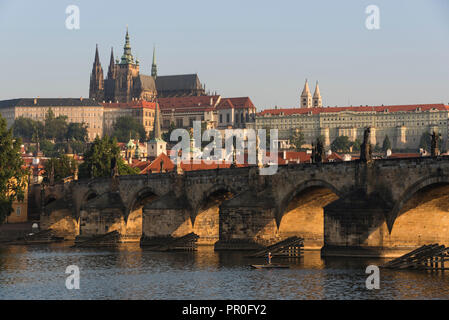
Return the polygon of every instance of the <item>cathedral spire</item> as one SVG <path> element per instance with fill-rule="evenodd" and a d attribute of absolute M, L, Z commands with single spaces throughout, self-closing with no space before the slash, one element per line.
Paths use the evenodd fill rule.
<path fill-rule="evenodd" d="M 157 77 L 157 73 L 156 56 L 155 45 L 154 44 L 153 51 L 153 59 L 152 64 L 151 75 L 154 79 L 155 78 Z"/>
<path fill-rule="evenodd" d="M 113 49 L 111 46 L 111 51 L 110 62 L 108 70 L 108 79 L 115 79 L 115 65 L 114 58 Z"/>
<path fill-rule="evenodd" d="M 99 55 L 98 50 L 98 44 L 96 44 L 96 48 L 94 62 L 94 66 L 96 66 L 100 65 Z"/>
<path fill-rule="evenodd" d="M 95 56 L 91 75 L 90 80 L 89 94 L 89 98 L 94 99 L 101 100 L 103 99 L 104 87 L 104 83 L 103 72 L 100 61 L 99 57 L 98 48 L 98 43 L 96 46 Z"/>

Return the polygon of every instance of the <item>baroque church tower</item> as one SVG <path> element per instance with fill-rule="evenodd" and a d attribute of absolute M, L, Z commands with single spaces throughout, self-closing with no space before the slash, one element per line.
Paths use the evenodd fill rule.
<path fill-rule="evenodd" d="M 99 100 L 103 100 L 104 94 L 104 85 L 103 70 L 100 63 L 98 50 L 98 46 L 97 44 L 96 49 L 95 56 L 91 75 L 90 79 L 90 83 L 89 98 L 92 99 Z"/>

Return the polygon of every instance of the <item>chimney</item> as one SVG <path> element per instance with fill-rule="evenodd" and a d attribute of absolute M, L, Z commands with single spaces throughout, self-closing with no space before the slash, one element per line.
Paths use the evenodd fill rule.
<path fill-rule="evenodd" d="M 34 102 L 33 102 L 35 106 L 37 104 L 37 100 L 38 99 L 34 98 Z"/>

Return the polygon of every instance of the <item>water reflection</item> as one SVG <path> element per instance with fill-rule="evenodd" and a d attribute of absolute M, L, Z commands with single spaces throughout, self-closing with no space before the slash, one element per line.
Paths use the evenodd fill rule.
<path fill-rule="evenodd" d="M 214 252 L 212 247 L 200 247 L 197 252 L 155 252 L 142 249 L 137 245 L 124 245 L 113 248 L 100 249 L 96 248 L 71 249 L 69 243 L 47 246 L 9 246 L 0 248 L 0 299 L 429 299 L 447 299 L 449 295 L 449 275 L 439 272 L 403 271 L 381 270 L 381 290 L 366 290 L 365 283 L 367 276 L 365 269 L 369 264 L 381 265 L 385 260 L 378 259 L 322 258 L 319 251 L 305 251 L 303 258 L 284 260 L 283 263 L 291 265 L 291 269 L 254 270 L 249 267 L 250 264 L 265 263 L 264 259 L 249 258 L 246 253 Z M 65 289 L 66 267 L 73 264 L 79 266 L 81 274 L 81 290 L 69 290 Z"/>

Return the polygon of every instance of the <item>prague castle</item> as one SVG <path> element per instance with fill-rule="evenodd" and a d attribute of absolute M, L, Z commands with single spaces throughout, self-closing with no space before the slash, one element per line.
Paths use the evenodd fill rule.
<path fill-rule="evenodd" d="M 205 86 L 202 86 L 197 75 L 193 74 L 161 76 L 157 76 L 157 69 L 155 53 L 155 48 L 153 51 L 153 59 L 151 69 L 151 75 L 146 75 L 140 74 L 140 69 L 139 60 L 134 58 L 131 51 L 130 38 L 127 29 L 126 34 L 123 54 L 120 60 L 114 61 L 114 54 L 112 48 L 107 76 L 108 77 L 104 78 L 103 69 L 101 65 L 97 46 L 91 75 L 90 77 L 89 98 L 94 99 L 100 102 L 113 102 L 118 103 L 129 102 L 135 100 L 155 101 L 156 97 L 162 98 L 167 97 L 200 96 L 205 95 Z"/>

